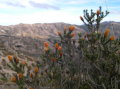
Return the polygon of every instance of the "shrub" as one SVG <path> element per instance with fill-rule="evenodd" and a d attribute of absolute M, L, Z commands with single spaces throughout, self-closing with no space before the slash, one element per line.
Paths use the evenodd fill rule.
<path fill-rule="evenodd" d="M 80 33 L 78 34 L 79 38 L 80 39 L 73 39 L 74 35 L 73 31 L 75 30 L 75 26 L 70 26 L 69 28 L 65 28 L 63 34 L 62 32 L 58 32 L 60 39 L 56 44 L 57 47 L 59 44 L 62 49 L 62 56 L 59 56 L 60 53 L 58 49 L 49 47 L 47 51 L 45 51 L 44 60 L 45 64 L 47 64 L 49 72 L 48 75 L 51 81 L 50 83 L 54 89 L 116 89 L 120 88 L 120 75 L 120 68 L 119 70 L 120 64 L 120 52 L 119 54 L 120 46 L 120 40 L 114 36 L 110 36 L 110 30 L 106 28 L 105 32 L 102 32 L 100 28 L 100 23 L 104 17 L 106 17 L 109 13 L 107 10 L 104 14 L 104 12 L 102 12 L 101 7 L 95 12 L 94 13 L 92 9 L 90 13 L 89 14 L 87 10 L 84 10 L 84 17 L 81 16 L 80 18 L 83 22 L 88 28 L 88 32 L 84 34 Z M 50 60 L 54 57 L 54 61 Z"/>

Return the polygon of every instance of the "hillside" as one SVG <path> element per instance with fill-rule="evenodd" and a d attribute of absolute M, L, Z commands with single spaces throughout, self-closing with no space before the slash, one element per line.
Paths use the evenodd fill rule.
<path fill-rule="evenodd" d="M 55 39 L 57 36 L 57 32 L 63 30 L 65 26 L 66 27 L 69 27 L 70 25 L 71 24 L 61 23 L 51 23 L 47 24 L 47 23 L 42 24 L 36 23 L 38 24 L 22 24 L 6 26 L 0 26 L 0 44 L 1 56 L 3 56 L 11 54 L 15 54 L 17 51 L 18 55 L 21 55 L 21 57 L 26 56 L 26 55 L 33 58 L 38 59 L 40 54 L 41 54 L 42 45 L 44 44 L 42 44 L 45 40 L 52 39 L 50 38 Z M 114 29 L 112 30 L 115 31 L 110 34 L 114 34 L 118 36 L 120 33 L 119 27 L 120 29 L 120 23 L 116 22 L 104 22 L 101 25 L 101 29 L 104 30 L 106 28 Z M 75 29 L 75 33 L 82 32 L 86 31 L 86 29 L 84 25 L 80 25 L 82 26 L 75 25 L 76 31 Z"/>
<path fill-rule="evenodd" d="M 109 21 L 107 22 L 108 21 L 101 23 L 100 29 L 103 31 L 104 29 L 109 28 L 111 31 L 112 36 L 113 35 L 120 36 L 120 22 Z M 86 26 L 82 25 L 80 27 L 86 31 L 87 31 L 87 30 Z"/>
<path fill-rule="evenodd" d="M 3 57 L 4 55 L 15 54 L 17 52 L 20 57 L 21 54 L 23 58 L 23 55 L 28 55 L 26 56 L 32 57 L 36 59 L 39 58 L 43 44 L 42 45 L 43 41 L 50 39 L 49 38 L 55 39 L 53 38 L 56 37 L 57 37 L 57 32 L 63 30 L 65 26 L 68 27 L 70 26 L 70 24 L 60 23 L 54 23 L 48 24 L 44 23 L 46 24 L 22 24 L 7 26 L 0 26 L 0 48 L 3 54 L 4 54 Z M 79 28 L 79 26 L 75 26 L 76 28 L 75 34 L 76 33 L 85 31 L 84 30 Z"/>

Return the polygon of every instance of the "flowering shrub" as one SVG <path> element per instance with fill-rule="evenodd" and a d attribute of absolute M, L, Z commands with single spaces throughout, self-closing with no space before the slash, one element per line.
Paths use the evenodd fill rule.
<path fill-rule="evenodd" d="M 106 29 L 102 32 L 100 28 L 100 21 L 110 13 L 108 11 L 104 12 L 102 12 L 101 7 L 95 12 L 91 11 L 89 14 L 87 10 L 84 10 L 84 17 L 80 16 L 80 18 L 83 22 L 88 28 L 88 31 L 85 33 L 78 33 L 78 39 L 75 38 L 76 34 L 73 32 L 77 29 L 74 26 L 66 27 L 63 32 L 58 32 L 58 36 L 61 38 L 53 44 L 52 44 L 48 42 L 44 42 L 43 53 L 41 56 L 42 61 L 38 61 L 33 65 L 29 66 L 27 62 L 19 60 L 17 57 L 9 56 L 8 57 L 9 61 L 8 65 L 11 70 L 15 72 L 10 80 L 15 83 L 19 86 L 19 89 L 27 89 L 25 88 L 34 89 L 40 89 L 44 88 L 55 89 L 120 89 L 120 39 L 114 36 L 110 36 L 110 29 Z"/>
<path fill-rule="evenodd" d="M 9 62 L 7 65 L 11 70 L 15 72 L 11 78 L 11 81 L 17 84 L 19 88 L 19 89 L 23 89 L 25 85 L 25 81 L 24 83 L 25 79 L 24 73 L 25 71 L 25 65 L 26 65 L 25 61 L 20 62 L 20 61 L 17 57 L 11 56 L 9 54 L 8 58 Z"/>
<path fill-rule="evenodd" d="M 103 13 L 100 6 L 100 8 L 97 12 L 93 12 L 93 9 L 89 14 L 87 10 L 84 10 L 84 17 L 80 16 L 80 18 L 83 22 L 88 28 L 88 32 L 84 34 L 80 33 L 78 34 L 79 38 L 80 39 L 74 39 L 75 34 L 72 32 L 76 29 L 75 28 L 74 26 L 70 26 L 69 28 L 65 28 L 63 34 L 62 32 L 58 32 L 59 38 L 60 36 L 60 41 L 57 42 L 55 47 L 59 45 L 61 46 L 62 50 L 62 55 L 63 56 L 59 57 L 60 52 L 55 48 L 54 47 L 52 51 L 50 46 L 44 56 L 45 62 L 45 64 L 47 64 L 49 72 L 48 76 L 51 80 L 50 84 L 52 85 L 52 89 L 100 89 L 119 89 L 120 87 L 120 68 L 119 70 L 120 64 L 120 40 L 114 36 L 110 36 L 110 30 L 106 28 L 104 32 L 102 32 L 100 28 L 100 21 L 110 13 L 107 10 L 104 14 L 104 11 Z M 51 61 L 51 58 L 55 58 L 55 62 Z"/>
<path fill-rule="evenodd" d="M 84 19 L 80 19 L 88 26 L 88 28 L 90 32 L 86 35 L 84 40 L 81 40 L 81 34 L 80 36 L 79 43 L 79 47 L 82 52 L 83 59 L 86 61 L 85 65 L 90 67 L 86 67 L 85 69 L 86 71 L 84 75 L 86 74 L 86 80 L 88 84 L 91 88 L 92 89 L 119 89 L 120 87 L 120 68 L 119 70 L 120 64 L 120 52 L 119 54 L 120 46 L 120 40 L 114 36 L 110 36 L 110 30 L 108 29 L 106 29 L 104 33 L 101 33 L 101 32 L 100 28 L 99 30 L 100 22 L 108 13 L 107 10 L 105 15 L 104 15 L 100 8 L 99 12 L 99 14 L 97 10 L 96 16 L 97 14 L 97 18 L 94 17 L 95 13 L 91 12 L 91 15 L 88 15 L 86 10 L 84 13 L 85 20 L 89 21 L 89 23 L 87 25 L 86 22 L 85 23 Z M 96 24 L 90 24 L 91 21 L 95 23 Z"/>

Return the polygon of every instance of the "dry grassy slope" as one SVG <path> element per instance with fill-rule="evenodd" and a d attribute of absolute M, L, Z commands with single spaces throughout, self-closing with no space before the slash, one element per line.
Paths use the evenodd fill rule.
<path fill-rule="evenodd" d="M 71 24 L 59 23 L 52 23 L 48 24 L 47 23 L 43 24 L 22 24 L 6 26 L 0 26 L 0 48 L 2 52 L 4 55 L 13 54 L 17 52 L 18 53 L 21 55 L 26 55 L 30 57 L 39 58 L 39 56 L 40 56 L 43 44 L 43 41 L 48 40 L 46 39 L 57 37 L 57 32 L 63 30 L 65 26 L 69 27 L 70 25 Z M 76 27 L 76 32 L 75 30 L 76 34 L 78 32 L 83 32 L 83 29 L 80 29 L 79 26 L 74 26 Z"/>
<path fill-rule="evenodd" d="M 20 24 L 16 25 L 4 26 L 0 26 L 0 35 L 4 35 L 17 36 L 29 37 L 36 38 L 41 38 L 45 39 L 50 37 L 51 36 L 56 36 L 56 33 L 59 31 L 63 30 L 63 29 L 66 25 L 67 27 L 71 25 L 70 24 L 62 23 L 46 23 L 42 24 Z M 119 27 L 120 29 L 120 23 L 118 22 L 103 22 L 101 25 L 101 29 L 104 30 L 105 28 L 109 28 L 114 30 L 115 34 L 119 34 L 120 32 Z M 80 31 L 79 32 L 85 31 L 83 29 L 87 30 L 86 29 L 85 26 L 81 26 L 75 25 L 76 29 L 76 32 Z"/>
<path fill-rule="evenodd" d="M 70 26 L 70 24 L 62 23 L 52 23 L 46 24 L 48 23 L 41 24 L 37 23 L 39 24 L 22 24 L 6 26 L 0 26 L 0 49 L 4 55 L 12 54 L 17 52 L 18 53 L 22 55 L 24 54 L 25 55 L 36 58 L 40 58 L 39 57 L 41 53 L 40 53 L 41 51 L 39 50 L 42 50 L 43 42 L 44 41 L 48 39 L 56 39 L 57 35 L 56 33 L 63 30 L 65 26 L 68 27 Z M 120 33 L 120 29 L 119 31 L 120 25 L 120 23 L 114 22 L 103 22 L 101 25 L 101 29 L 109 28 L 111 29 L 113 28 L 115 35 L 119 35 Z M 75 33 L 81 32 L 85 31 L 83 29 L 87 30 L 86 29 L 85 26 L 81 26 L 75 25 L 76 31 L 75 29 Z"/>
<path fill-rule="evenodd" d="M 27 37 L 38 38 L 44 38 L 44 39 L 49 37 L 50 36 L 56 36 L 56 34 L 57 32 L 62 30 L 64 27 L 65 26 L 70 26 L 70 24 L 60 23 L 51 23 L 49 24 L 22 24 L 7 26 L 0 26 L 0 34 L 6 35 L 17 36 L 22 36 L 26 37 L 27 35 Z M 84 31 L 78 27 L 80 26 L 76 26 L 77 31 Z"/>

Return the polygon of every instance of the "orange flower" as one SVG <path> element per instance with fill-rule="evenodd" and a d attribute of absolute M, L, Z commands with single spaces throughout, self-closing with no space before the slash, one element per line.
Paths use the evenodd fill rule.
<path fill-rule="evenodd" d="M 39 72 L 39 68 L 37 67 L 35 67 L 34 70 L 35 73 L 38 73 Z"/>
<path fill-rule="evenodd" d="M 106 29 L 104 35 L 106 37 L 107 37 L 110 31 L 110 29 Z"/>
<path fill-rule="evenodd" d="M 96 14 L 97 13 L 98 16 L 100 14 L 100 10 L 97 10 Z"/>
<path fill-rule="evenodd" d="M 59 46 L 59 44 L 57 42 L 55 45 L 55 48 L 58 48 Z"/>
<path fill-rule="evenodd" d="M 82 37 L 81 40 L 85 40 L 86 39 Z"/>
<path fill-rule="evenodd" d="M 18 63 L 19 61 L 19 59 L 17 58 L 15 58 L 15 62 Z"/>
<path fill-rule="evenodd" d="M 62 48 L 60 45 L 58 48 L 59 52 Z"/>
<path fill-rule="evenodd" d="M 115 36 L 111 36 L 110 39 L 111 40 L 115 40 Z"/>
<path fill-rule="evenodd" d="M 20 64 L 26 65 L 27 64 L 26 61 L 22 61 L 22 63 Z"/>
<path fill-rule="evenodd" d="M 75 27 L 74 26 L 70 26 L 69 29 L 71 31 L 75 30 Z"/>
<path fill-rule="evenodd" d="M 61 35 L 61 32 L 57 32 L 58 35 Z"/>
<path fill-rule="evenodd" d="M 8 58 L 9 61 L 12 61 L 13 59 L 13 57 L 9 55 Z"/>
<path fill-rule="evenodd" d="M 44 42 L 44 47 L 48 47 L 49 46 L 48 42 Z"/>
<path fill-rule="evenodd" d="M 33 78 L 33 74 L 31 72 L 30 74 L 30 78 Z"/>
<path fill-rule="evenodd" d="M 76 35 L 73 33 L 72 32 L 71 37 L 74 37 Z"/>
<path fill-rule="evenodd" d="M 22 73 L 19 73 L 18 76 L 20 79 L 24 77 Z"/>
<path fill-rule="evenodd" d="M 52 60 L 51 58 L 52 62 L 56 62 L 56 58 L 52 58 Z"/>
<path fill-rule="evenodd" d="M 15 76 L 11 78 L 12 83 L 13 82 L 16 82 L 17 80 Z"/>
<path fill-rule="evenodd" d="M 84 20 L 82 16 L 81 15 L 80 18 L 83 22 Z"/>
<path fill-rule="evenodd" d="M 35 89 L 33 88 L 28 88 L 31 89 Z"/>

